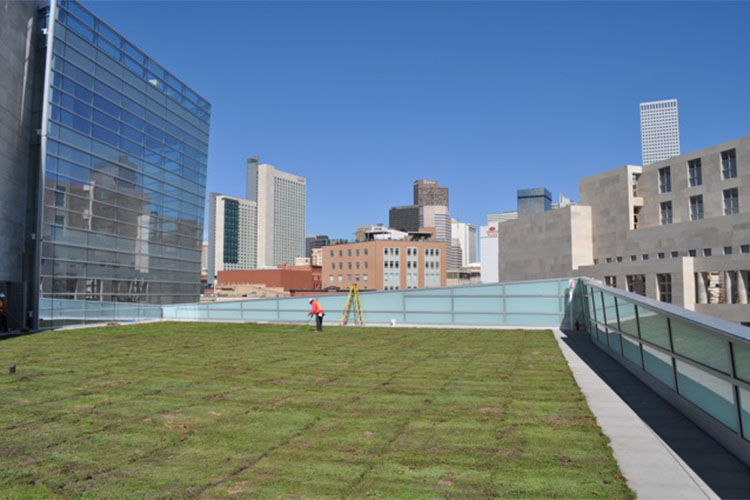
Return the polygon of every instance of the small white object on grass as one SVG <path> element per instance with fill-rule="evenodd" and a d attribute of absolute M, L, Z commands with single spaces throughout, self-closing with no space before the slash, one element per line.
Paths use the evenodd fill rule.
<path fill-rule="evenodd" d="M 395 318 L 392 318 L 390 321 L 390 326 L 396 326 L 396 322 Z"/>

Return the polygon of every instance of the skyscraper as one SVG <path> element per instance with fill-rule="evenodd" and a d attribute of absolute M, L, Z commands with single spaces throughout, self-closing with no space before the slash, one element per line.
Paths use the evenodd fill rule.
<path fill-rule="evenodd" d="M 528 189 L 519 189 L 517 192 L 517 208 L 518 216 L 524 216 L 546 211 L 551 209 L 551 194 L 546 188 L 532 188 Z"/>
<path fill-rule="evenodd" d="M 25 254 L 27 244 L 33 249 L 35 245 L 29 238 L 36 228 L 35 220 L 27 221 L 27 203 L 30 187 L 30 161 L 29 150 L 32 128 L 32 98 L 35 68 L 33 56 L 38 52 L 39 35 L 37 5 L 32 2 L 3 1 L 0 5 L 0 39 L 0 86 L 3 96 L 0 100 L 0 122 L 2 130 L 0 142 L 0 236 L 0 291 L 8 296 L 9 326 L 14 329 L 20 326 L 15 320 L 24 320 L 27 311 L 33 311 L 33 306 L 28 302 L 31 294 L 25 294 L 30 278 L 29 274 L 34 268 L 30 255 Z M 34 108 L 38 109 L 40 105 L 35 103 Z"/>
<path fill-rule="evenodd" d="M 319 235 L 306 236 L 306 251 L 305 256 L 311 258 L 312 258 L 312 250 L 317 248 L 321 248 L 330 244 L 330 238 L 326 235 Z"/>
<path fill-rule="evenodd" d="M 680 155 L 678 108 L 677 99 L 640 103 L 640 114 L 642 149 L 642 160 L 643 166 Z"/>
<path fill-rule="evenodd" d="M 461 250 L 462 257 L 461 266 L 467 266 L 470 264 L 478 262 L 477 251 L 477 228 L 474 224 L 462 222 L 455 219 L 451 219 L 451 229 L 453 239 L 457 239 Z"/>
<path fill-rule="evenodd" d="M 257 233 L 258 223 L 256 202 L 248 200 L 215 193 L 211 193 L 209 211 L 208 283 L 214 283 L 218 271 L 241 270 L 251 270 L 257 268 Z"/>
<path fill-rule="evenodd" d="M 106 302 L 173 303 L 194 301 L 198 299 L 210 112 L 210 104 L 189 87 L 80 4 L 71 0 L 52 0 L 48 3 L 5 2 L 11 13 L 2 17 L 15 27 L 3 33 L 2 79 L 20 100 L 12 106 L 19 133 L 12 137 L 23 137 L 26 124 L 36 131 L 23 146 L 30 155 L 15 167 L 0 166 L 18 184 L 13 188 L 26 193 L 22 202 L 24 216 L 14 216 L 14 241 L 22 226 L 24 246 L 20 271 L 11 276 L 9 289 L 24 290 L 13 302 L 22 304 L 26 326 L 36 327 L 40 301 L 44 301 L 45 321 L 55 325 L 70 303 L 60 299 Z M 11 258 L 17 257 L 17 248 L 11 250 Z"/>
<path fill-rule="evenodd" d="M 306 220 L 306 179 L 277 169 L 271 165 L 259 163 L 258 157 L 253 157 L 247 160 L 247 189 L 246 198 L 257 203 L 258 217 L 258 258 L 257 267 L 261 268 L 281 264 L 293 265 L 296 257 L 306 256 L 305 224 Z"/>
<path fill-rule="evenodd" d="M 440 187 L 437 180 L 421 179 L 414 182 L 413 188 L 414 196 L 414 205 L 424 206 L 429 205 L 441 205 L 447 207 L 449 206 L 449 191 L 447 187 Z"/>
<path fill-rule="evenodd" d="M 407 205 L 401 206 L 392 207 L 389 212 L 389 227 L 401 231 L 409 232 L 410 231 L 418 231 L 420 227 L 419 224 L 419 205 Z"/>

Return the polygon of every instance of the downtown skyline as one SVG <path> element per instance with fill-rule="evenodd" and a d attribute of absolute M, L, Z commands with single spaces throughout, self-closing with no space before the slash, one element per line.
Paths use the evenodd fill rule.
<path fill-rule="evenodd" d="M 178 10 L 172 2 L 84 2 L 104 18 L 115 19 L 122 33 L 189 80 L 213 104 L 207 190 L 240 196 L 246 158 L 258 154 L 283 170 L 309 178 L 307 232 L 349 238 L 356 225 L 387 222 L 388 209 L 408 197 L 413 180 L 432 177 L 451 189 L 451 214 L 458 219 L 480 225 L 488 213 L 514 209 L 516 189 L 541 186 L 578 200 L 578 179 L 625 164 L 640 164 L 639 102 L 675 97 L 680 101 L 682 151 L 689 151 L 747 135 L 750 125 L 750 105 L 742 83 L 748 71 L 736 63 L 750 40 L 740 22 L 750 11 L 748 4 L 671 4 L 361 3 L 181 3 Z M 722 25 L 721 35 L 689 29 L 697 23 Z M 727 75 L 721 78 L 696 64 L 704 58 Z M 655 22 L 668 15 L 670 24 Z M 363 182 L 375 188 L 359 189 Z"/>

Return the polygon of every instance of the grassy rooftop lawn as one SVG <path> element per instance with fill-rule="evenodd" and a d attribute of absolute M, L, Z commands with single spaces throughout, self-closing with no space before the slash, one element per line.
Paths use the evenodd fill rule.
<path fill-rule="evenodd" d="M 201 498 L 246 497 L 380 497 L 384 498 L 487 497 L 567 497 L 632 498 L 607 445 L 549 331 L 469 331 L 392 328 L 330 328 L 318 335 L 308 326 L 177 323 L 146 324 L 40 334 L 0 341 L 0 497 L 178 497 Z M 16 375 L 7 374 L 11 362 L 18 366 Z"/>

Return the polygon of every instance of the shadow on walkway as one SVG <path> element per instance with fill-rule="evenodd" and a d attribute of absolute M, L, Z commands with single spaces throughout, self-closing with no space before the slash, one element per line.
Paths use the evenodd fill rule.
<path fill-rule="evenodd" d="M 566 336 L 563 340 L 677 455 L 721 498 L 750 498 L 750 468 L 740 461 L 671 405 L 659 396 L 590 340 L 587 333 L 563 330 Z"/>

